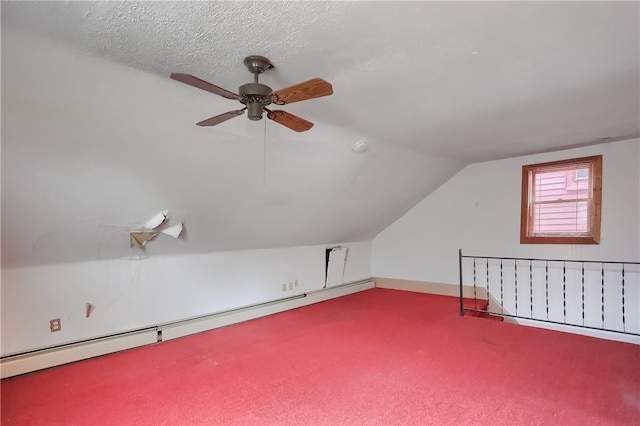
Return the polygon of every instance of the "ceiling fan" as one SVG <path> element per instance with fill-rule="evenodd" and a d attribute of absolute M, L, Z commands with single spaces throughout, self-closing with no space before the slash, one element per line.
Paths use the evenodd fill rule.
<path fill-rule="evenodd" d="M 188 74 L 178 73 L 173 73 L 169 76 L 175 80 L 226 98 L 240 101 L 245 107 L 238 110 L 233 110 L 196 123 L 200 126 L 213 126 L 240 115 L 247 111 L 249 120 L 262 120 L 263 111 L 267 113 L 267 118 L 298 132 L 309 130 L 313 126 L 311 122 L 282 110 L 271 110 L 266 107 L 271 104 L 283 105 L 333 94 L 332 85 L 319 77 L 274 92 L 269 86 L 259 83 L 258 78 L 260 74 L 274 67 L 269 60 L 262 56 L 254 55 L 244 58 L 244 64 L 254 76 L 254 82 L 245 84 L 239 87 L 238 94 L 234 93 Z"/>

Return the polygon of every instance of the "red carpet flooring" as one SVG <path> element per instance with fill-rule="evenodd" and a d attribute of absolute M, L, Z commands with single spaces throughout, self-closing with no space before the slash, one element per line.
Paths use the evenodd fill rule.
<path fill-rule="evenodd" d="M 8 379 L 1 380 L 1 424 L 128 425 L 229 425 L 317 424 L 344 425 L 395 424 L 507 424 L 511 425 L 550 424 L 640 424 L 640 346 L 596 339 L 475 318 L 458 318 L 457 298 L 375 289 L 346 297 L 193 336 Z"/>

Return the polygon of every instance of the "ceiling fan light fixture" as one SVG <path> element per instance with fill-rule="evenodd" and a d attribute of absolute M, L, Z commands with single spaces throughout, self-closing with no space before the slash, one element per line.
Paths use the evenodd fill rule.
<path fill-rule="evenodd" d="M 258 102 L 249 102 L 247 104 L 248 118 L 253 121 L 258 121 L 262 119 L 263 110 L 263 106 L 262 103 Z"/>

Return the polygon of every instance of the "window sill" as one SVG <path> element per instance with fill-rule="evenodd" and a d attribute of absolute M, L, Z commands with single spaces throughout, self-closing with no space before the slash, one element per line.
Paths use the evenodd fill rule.
<path fill-rule="evenodd" d="M 567 244 L 565 245 L 574 244 L 590 244 L 595 245 L 600 243 L 599 238 L 600 237 L 590 236 L 579 237 L 575 236 L 558 237 L 550 236 L 543 236 L 537 237 L 521 236 L 520 244 Z"/>

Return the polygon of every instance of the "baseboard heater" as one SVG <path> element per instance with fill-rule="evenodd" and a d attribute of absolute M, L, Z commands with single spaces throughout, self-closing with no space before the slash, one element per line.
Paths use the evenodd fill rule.
<path fill-rule="evenodd" d="M 285 298 L 191 318 L 174 321 L 114 334 L 3 356 L 0 360 L 0 377 L 5 378 L 90 358 L 133 348 L 162 342 L 265 316 L 374 288 L 374 279 L 367 279 Z"/>

